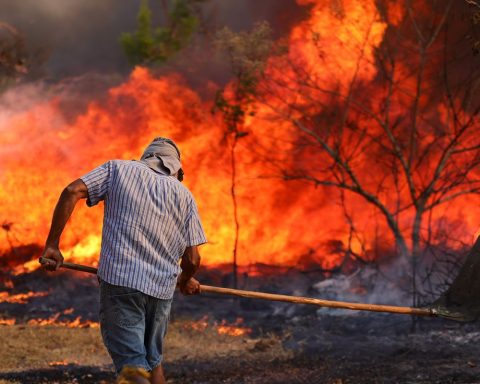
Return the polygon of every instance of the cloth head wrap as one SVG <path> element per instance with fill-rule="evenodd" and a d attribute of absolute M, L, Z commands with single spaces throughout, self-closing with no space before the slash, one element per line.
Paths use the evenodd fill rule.
<path fill-rule="evenodd" d="M 154 139 L 150 145 L 145 150 L 141 158 L 141 161 L 145 162 L 151 169 L 162 174 L 171 175 L 177 174 L 182 167 L 180 159 L 180 152 L 177 146 L 171 139 L 159 137 Z"/>

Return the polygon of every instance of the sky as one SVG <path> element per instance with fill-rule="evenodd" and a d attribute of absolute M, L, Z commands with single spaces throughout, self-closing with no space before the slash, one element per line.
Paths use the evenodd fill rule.
<path fill-rule="evenodd" d="M 24 35 L 28 46 L 33 51 L 40 51 L 47 54 L 48 59 L 45 64 L 44 73 L 46 77 L 55 79 L 78 76 L 89 72 L 108 73 L 129 73 L 130 67 L 118 41 L 122 33 L 135 30 L 136 18 L 141 0 L 24 0 L 18 1 L 0 0 L 0 21 L 10 23 Z M 288 32 L 289 27 L 303 13 L 294 0 L 264 0 L 260 1 L 244 0 L 204 0 L 201 6 L 201 14 L 208 28 L 214 29 L 226 25 L 235 30 L 249 29 L 255 21 L 266 19 L 270 22 L 277 36 Z M 160 0 L 149 0 L 156 22 L 161 20 Z"/>

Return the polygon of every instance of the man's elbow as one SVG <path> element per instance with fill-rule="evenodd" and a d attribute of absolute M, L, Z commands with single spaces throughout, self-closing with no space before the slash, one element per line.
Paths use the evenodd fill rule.
<path fill-rule="evenodd" d="M 194 258 L 193 263 L 195 267 L 195 269 L 198 269 L 200 267 L 201 259 L 200 254 L 197 252 L 195 259 Z"/>
<path fill-rule="evenodd" d="M 182 270 L 195 271 L 199 268 L 200 264 L 200 256 L 199 256 L 195 258 L 186 258 L 182 260 L 181 265 Z"/>
<path fill-rule="evenodd" d="M 182 257 L 181 266 L 182 270 L 195 271 L 199 268 L 201 260 L 200 254 L 196 248 L 197 247 L 191 247 L 186 250 L 184 256 Z"/>
<path fill-rule="evenodd" d="M 70 197 L 79 200 L 77 199 L 85 198 L 88 196 L 86 184 L 80 179 L 78 179 L 66 186 L 64 189 L 62 193 L 62 195 Z"/>

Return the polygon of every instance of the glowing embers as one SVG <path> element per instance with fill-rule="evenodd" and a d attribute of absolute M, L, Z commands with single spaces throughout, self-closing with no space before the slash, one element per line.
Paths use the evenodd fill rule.
<path fill-rule="evenodd" d="M 152 138 L 160 135 L 173 137 L 180 146 L 186 174 L 185 183 L 195 195 L 209 242 L 202 252 L 204 264 L 215 265 L 232 262 L 231 252 L 235 234 L 232 216 L 230 158 L 223 144 L 225 129 L 219 116 L 210 114 L 212 100 L 203 100 L 180 76 L 172 74 L 158 78 L 144 68 L 136 68 L 125 82 L 110 89 L 100 100 L 84 100 L 86 108 L 79 116 L 68 110 L 62 99 L 76 97 L 63 82 L 61 92 L 55 92 L 55 84 L 46 90 L 39 85 L 12 89 L 8 93 L 12 107 L 0 111 L 0 162 L 2 166 L 0 177 L 0 208 L 4 224 L 0 231 L 0 241 L 4 236 L 10 240 L 0 244 L 0 253 L 25 244 L 44 244 L 52 212 L 61 190 L 70 182 L 109 159 L 137 159 Z M 300 258 L 314 252 L 312 259 L 327 268 L 338 263 L 338 258 L 327 254 L 318 247 L 335 233 L 335 238 L 347 238 L 342 212 L 322 203 L 331 195 L 312 188 L 287 185 L 280 179 L 260 179 L 266 166 L 252 157 L 259 147 L 266 148 L 272 153 L 291 153 L 295 137 L 271 145 L 263 133 L 287 127 L 290 123 L 269 118 L 270 110 L 264 104 L 255 106 L 257 114 L 247 117 L 245 130 L 261 134 L 246 135 L 238 149 L 238 211 L 240 224 L 238 258 L 239 265 L 258 263 L 295 266 Z M 368 44 L 359 75 L 368 80 L 375 74 L 373 48 L 381 42 L 385 26 L 377 17 L 374 0 L 359 3 L 346 2 L 343 10 L 330 8 L 317 2 L 312 5 L 310 18 L 294 28 L 290 38 L 291 58 L 297 55 L 300 65 L 304 62 L 311 63 L 315 76 L 327 83 L 337 71 L 346 82 L 352 77 L 357 65 L 356 55 L 364 42 Z M 102 209 L 97 207 L 87 210 L 82 203 L 77 208 L 62 238 L 61 248 L 67 261 L 92 265 L 99 255 Z M 35 260 L 15 269 L 15 274 L 28 272 L 39 267 Z M 317 42 L 325 49 L 328 60 L 318 63 Z M 25 138 L 29 138 L 29 153 L 42 154 L 34 160 L 25 157 Z M 284 94 L 283 100 L 298 99 L 296 94 Z M 290 75 L 280 61 L 281 77 Z M 316 33 L 320 40 L 312 40 L 312 32 Z M 31 253 L 31 259 L 40 255 Z"/>
<path fill-rule="evenodd" d="M 51 292 L 48 291 L 40 292 L 33 292 L 21 293 L 12 295 L 8 292 L 4 291 L 0 293 L 0 303 L 11 303 L 26 304 L 31 298 L 48 296 L 47 295 Z"/>
<path fill-rule="evenodd" d="M 235 322 L 232 324 L 228 324 L 226 320 L 222 320 L 222 322 L 214 327 L 217 329 L 218 334 L 224 334 L 232 336 L 241 336 L 250 334 L 252 331 L 252 329 L 244 326 L 243 323 L 243 319 L 241 318 L 237 318 Z"/>
<path fill-rule="evenodd" d="M 99 328 L 99 324 L 100 323 L 88 320 L 83 320 L 81 316 L 77 316 L 74 320 L 65 319 L 61 319 L 61 317 L 66 315 L 70 315 L 74 312 L 74 308 L 68 308 L 48 318 L 44 319 L 39 318 L 37 319 L 32 319 L 28 320 L 27 325 L 44 326 L 52 325 L 57 326 L 63 326 L 71 328 Z"/>
<path fill-rule="evenodd" d="M 35 257 L 35 259 L 24 263 L 24 264 L 19 265 L 12 268 L 12 274 L 15 275 L 20 275 L 24 273 L 29 273 L 39 268 L 39 264 L 37 259 Z"/>
<path fill-rule="evenodd" d="M 264 82 L 260 88 L 273 91 L 261 97 L 265 102 L 252 106 L 255 113 L 246 117 L 242 130 L 252 133 L 242 138 L 237 150 L 238 174 L 236 193 L 238 200 L 239 231 L 238 264 L 244 266 L 256 263 L 297 267 L 321 266 L 324 270 L 336 268 L 352 254 L 362 262 L 392 254 L 395 240 L 381 214 L 355 194 L 346 195 L 343 205 L 334 189 L 324 189 L 308 183 L 315 172 L 304 175 L 301 169 L 320 170 L 334 168 L 315 146 L 309 144 L 290 119 L 308 117 L 316 135 L 330 131 L 344 131 L 343 125 L 351 126 L 350 133 L 335 139 L 335 146 L 346 143 L 341 152 L 354 153 L 365 146 L 355 145 L 361 137 L 381 138 L 380 126 L 374 122 L 388 116 L 395 126 L 403 121 L 409 127 L 408 119 L 417 104 L 424 109 L 420 118 L 428 126 L 454 128 L 455 124 L 445 122 L 453 113 L 426 109 L 424 96 L 412 105 L 410 96 L 415 94 L 417 78 L 412 72 L 409 49 L 400 55 L 394 66 L 399 73 L 392 79 L 393 92 L 390 103 L 385 103 L 390 87 L 379 87 L 380 72 L 388 71 L 390 56 L 381 60 L 379 51 L 388 35 L 387 24 L 400 25 L 406 13 L 402 2 L 388 2 L 385 20 L 378 10 L 378 2 L 372 0 L 335 2 L 311 0 L 298 0 L 297 4 L 309 6 L 309 16 L 293 28 L 288 39 L 288 54 L 270 59 Z M 186 174 L 185 183 L 195 195 L 209 243 L 201 251 L 205 265 L 231 264 L 235 233 L 232 212 L 230 155 L 224 144 L 226 131 L 220 115 L 211 116 L 212 99 L 203 99 L 179 75 L 171 74 L 159 78 L 144 68 L 137 67 L 125 81 L 95 100 L 78 100 L 87 107 L 81 112 L 68 110 L 69 101 L 77 96 L 64 80 L 60 93 L 55 86 L 26 85 L 8 90 L 3 96 L 11 100 L 0 112 L 0 254 L 11 254 L 16 263 L 8 262 L 9 271 L 19 264 L 39 256 L 40 250 L 25 252 L 26 257 L 21 259 L 15 254 L 22 245 L 44 243 L 54 206 L 63 186 L 109 159 L 137 159 L 154 136 L 171 136 L 179 145 Z M 366 190 L 377 191 L 387 205 L 400 212 L 395 219 L 401 228 L 408 228 L 412 213 L 406 198 L 409 194 L 399 190 L 406 182 L 398 179 L 397 166 L 389 179 L 385 179 L 384 165 L 390 155 L 378 155 L 371 149 L 349 162 L 358 168 L 357 177 L 365 181 Z M 62 238 L 61 248 L 67 261 L 91 265 L 98 260 L 103 209 L 96 207 L 88 211 L 82 203 L 77 208 Z M 459 229 L 460 236 L 448 235 L 459 242 L 467 242 L 478 226 L 478 203 L 474 200 L 461 199 L 458 204 L 439 209 L 432 219 L 441 228 L 461 222 L 465 227 Z M 15 269 L 15 273 L 28 272 L 39 266 L 35 260 Z M 349 91 L 354 83 L 360 85 L 361 99 L 351 98 Z M 419 87 L 428 100 L 428 89 L 436 89 L 428 82 Z M 422 145 L 433 143 L 426 130 L 417 136 L 428 139 Z M 289 178 L 284 176 L 284 170 L 300 170 Z M 342 107 L 347 94 L 351 113 Z M 431 164 L 430 160 L 422 156 L 422 164 Z M 432 97 L 435 107 L 441 94 Z M 212 95 L 215 87 L 211 84 L 207 88 Z M 430 63 L 426 66 L 436 73 L 436 68 Z M 384 111 L 387 105 L 391 105 L 391 112 Z M 42 154 L 33 159 L 28 154 Z M 25 142 L 29 151 L 25 156 Z M 400 132 L 408 131 L 398 126 Z"/>
<path fill-rule="evenodd" d="M 82 317 L 78 316 L 72 320 L 63 318 L 61 318 L 73 314 L 74 310 L 73 308 L 68 308 L 51 316 L 47 318 L 34 318 L 27 321 L 26 320 L 26 324 L 34 326 L 62 326 L 70 328 L 99 328 L 99 323 L 97 322 L 82 319 Z M 0 318 L 0 325 L 12 325 L 21 324 L 25 321 L 18 321 L 14 318 Z"/>
<path fill-rule="evenodd" d="M 32 319 L 27 322 L 28 325 L 45 326 L 49 325 L 60 326 L 65 326 L 71 328 L 99 328 L 99 323 L 87 320 L 82 320 L 81 316 L 76 317 L 74 320 L 58 320 L 62 313 L 58 313 L 47 319 Z"/>
<path fill-rule="evenodd" d="M 3 318 L 1 319 L 0 320 L 0 325 L 4 325 L 8 326 L 15 325 L 16 323 L 16 319 L 12 318 Z"/>
<path fill-rule="evenodd" d="M 237 318 L 234 323 L 229 323 L 224 319 L 219 323 L 215 321 L 211 323 L 207 315 L 205 315 L 200 319 L 196 321 L 186 323 L 182 326 L 186 329 L 189 329 L 201 332 L 204 332 L 210 329 L 220 335 L 239 336 L 249 335 L 252 331 L 252 329 L 243 325 L 243 318 Z"/>
<path fill-rule="evenodd" d="M 48 362 L 48 365 L 51 367 L 65 366 L 69 364 L 71 364 L 72 363 L 65 360 L 63 361 L 56 361 Z"/>

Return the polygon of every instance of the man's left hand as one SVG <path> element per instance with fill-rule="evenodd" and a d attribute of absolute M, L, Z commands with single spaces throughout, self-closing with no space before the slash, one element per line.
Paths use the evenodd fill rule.
<path fill-rule="evenodd" d="M 189 295 L 200 294 L 201 292 L 200 285 L 199 281 L 198 281 L 192 277 L 193 278 L 191 278 L 187 280 L 180 278 L 179 283 L 179 287 L 181 292 L 185 295 Z"/>

